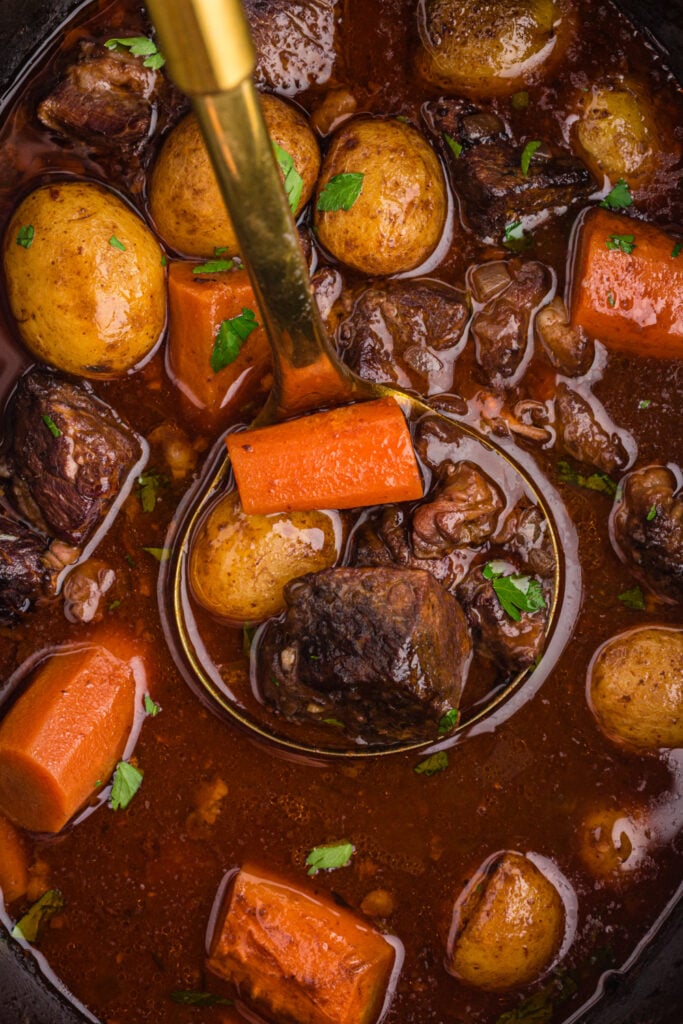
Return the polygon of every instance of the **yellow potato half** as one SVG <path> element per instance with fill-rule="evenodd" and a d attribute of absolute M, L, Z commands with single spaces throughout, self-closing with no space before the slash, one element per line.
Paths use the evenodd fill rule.
<path fill-rule="evenodd" d="M 42 186 L 28 195 L 14 212 L 4 237 L 3 256 L 10 306 L 25 345 L 41 360 L 64 371 L 91 379 L 121 376 L 141 362 L 155 346 L 165 326 L 166 292 L 161 249 L 143 220 L 110 191 L 93 183 L 69 181 Z"/>
<path fill-rule="evenodd" d="M 637 184 L 653 172 L 661 142 L 650 100 L 643 89 L 634 82 L 618 80 L 595 85 L 591 91 L 579 94 L 579 116 L 572 127 L 573 139 L 577 151 L 599 181 L 606 174 L 613 183 L 623 177 L 631 184 Z"/>

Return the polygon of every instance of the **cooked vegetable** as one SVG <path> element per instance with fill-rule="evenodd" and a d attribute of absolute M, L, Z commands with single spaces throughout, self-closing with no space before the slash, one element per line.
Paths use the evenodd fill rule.
<path fill-rule="evenodd" d="M 193 592 L 203 607 L 220 617 L 233 622 L 257 622 L 282 610 L 285 606 L 283 588 L 293 578 L 334 565 L 339 557 L 342 537 L 338 517 L 332 513 L 313 511 L 263 516 L 245 514 L 237 492 L 231 492 L 216 503 L 201 524 L 191 546 L 189 572 Z"/>
<path fill-rule="evenodd" d="M 160 247 L 143 221 L 111 191 L 89 182 L 61 181 L 37 188 L 24 199 L 11 218 L 4 238 L 4 264 L 10 305 L 23 341 L 38 359 L 71 373 L 90 378 L 119 377 L 141 362 L 155 346 L 164 327 L 166 300 Z M 30 246 L 16 245 L 18 231 L 28 222 L 34 230 Z M 110 244 L 113 236 L 120 245 Z"/>
<path fill-rule="evenodd" d="M 333 903 L 329 898 L 295 887 L 291 882 L 246 866 L 238 872 L 226 893 L 210 943 L 208 969 L 237 988 L 239 993 L 270 1019 L 297 1021 L 301 1024 L 374 1024 L 383 1005 L 395 958 L 395 948 L 379 933 L 357 918 L 352 912 Z"/>
<path fill-rule="evenodd" d="M 92 645 L 53 655 L 42 664 L 29 686 L 12 707 L 0 725 L 0 810 L 21 827 L 38 832 L 59 832 L 96 789 L 98 781 L 109 778 L 120 756 L 133 724 L 135 683 L 129 661 L 116 656 L 105 647 Z M 127 646 L 124 641 L 116 640 L 122 654 Z"/>
<path fill-rule="evenodd" d="M 651 751 L 683 745 L 683 630 L 668 627 L 646 626 L 614 636 L 598 650 L 589 670 L 587 695 L 589 704 L 600 728 L 613 741 L 638 751 Z"/>
<path fill-rule="evenodd" d="M 638 355 L 674 358 L 683 356 L 683 265 L 671 260 L 672 238 L 654 225 L 628 220 L 617 214 L 600 209 L 588 214 L 579 231 L 574 263 L 570 302 L 571 322 L 600 340 L 610 349 Z M 611 293 L 614 303 L 608 301 Z"/>
<path fill-rule="evenodd" d="M 624 178 L 632 186 L 647 180 L 655 167 L 658 150 L 662 144 L 651 101 L 644 86 L 634 80 L 617 77 L 596 83 L 590 90 L 577 94 L 579 115 L 572 127 L 573 138 L 578 152 L 599 180 L 606 174 L 613 183 Z"/>
<path fill-rule="evenodd" d="M 333 870 L 348 866 L 355 849 L 352 843 L 346 842 L 341 842 L 312 848 L 306 859 L 306 864 L 309 868 L 308 872 L 309 876 L 314 876 L 321 870 Z"/>
<path fill-rule="evenodd" d="M 0 890 L 5 903 L 9 904 L 26 893 L 29 883 L 28 856 L 24 841 L 20 833 L 8 819 L 0 814 Z"/>
<path fill-rule="evenodd" d="M 324 508 L 342 509 L 416 499 L 422 496 L 422 484 L 407 424 L 399 407 L 391 397 L 342 407 L 268 427 L 228 435 L 226 441 L 243 507 L 248 513 L 261 515 L 272 512 Z"/>
<path fill-rule="evenodd" d="M 50 889 L 43 894 L 19 920 L 12 930 L 12 936 L 30 942 L 35 942 L 38 938 L 43 925 L 53 916 L 63 908 L 64 904 L 62 893 L 57 889 Z"/>
<path fill-rule="evenodd" d="M 334 137 L 325 158 L 317 188 L 315 219 L 318 239 L 340 261 L 367 274 L 387 275 L 407 270 L 420 265 L 435 249 L 445 225 L 447 198 L 443 173 L 435 153 L 417 130 L 397 119 L 385 120 L 365 117 L 346 122 Z"/>
<path fill-rule="evenodd" d="M 119 761 L 114 773 L 110 798 L 110 806 L 112 810 L 125 809 L 138 791 L 142 783 L 143 773 L 134 765 L 126 761 Z"/>

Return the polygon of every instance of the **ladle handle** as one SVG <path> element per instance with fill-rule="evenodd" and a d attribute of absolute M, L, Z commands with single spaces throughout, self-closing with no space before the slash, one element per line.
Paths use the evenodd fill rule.
<path fill-rule="evenodd" d="M 237 237 L 240 255 L 248 270 L 274 356 L 274 385 L 263 421 L 279 420 L 321 406 L 338 404 L 359 396 L 359 386 L 339 361 L 327 337 L 314 296 L 299 239 L 251 75 L 255 65 L 255 53 L 240 0 L 146 0 L 172 77 L 192 101 Z"/>

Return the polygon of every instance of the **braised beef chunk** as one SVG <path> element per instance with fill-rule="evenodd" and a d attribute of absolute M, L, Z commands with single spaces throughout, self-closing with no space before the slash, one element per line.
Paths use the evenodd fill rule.
<path fill-rule="evenodd" d="M 632 472 L 623 480 L 614 506 L 612 524 L 614 541 L 623 557 L 643 583 L 668 600 L 679 602 L 683 599 L 683 493 L 679 487 L 674 473 L 667 466 L 653 465 Z"/>
<path fill-rule="evenodd" d="M 520 504 L 514 508 L 505 521 L 502 528 L 496 536 L 496 543 L 504 545 L 506 553 L 527 572 L 546 578 L 553 577 L 556 566 L 556 557 L 553 549 L 551 535 L 548 521 L 538 506 Z"/>
<path fill-rule="evenodd" d="M 245 0 L 245 11 L 249 21 L 257 55 L 255 78 L 258 84 L 292 95 L 313 85 L 321 85 L 330 79 L 338 59 L 335 47 L 335 23 L 338 16 L 337 8 L 341 6 L 339 0 Z"/>
<path fill-rule="evenodd" d="M 587 336 L 581 328 L 572 327 L 569 322 L 569 317 L 564 301 L 556 296 L 536 314 L 535 325 L 536 330 L 550 363 L 563 375 L 573 377 L 585 374 L 593 362 L 595 352 L 594 341 Z"/>
<path fill-rule="evenodd" d="M 55 572 L 45 557 L 48 546 L 46 538 L 35 532 L 16 518 L 0 513 L 0 623 L 11 622 L 52 591 Z"/>
<path fill-rule="evenodd" d="M 555 399 L 557 432 L 559 441 L 567 452 L 579 461 L 592 465 L 608 474 L 624 469 L 629 461 L 629 455 L 622 440 L 604 411 L 595 402 L 595 408 L 588 399 L 561 381 L 557 386 Z"/>
<path fill-rule="evenodd" d="M 364 290 L 357 299 L 349 316 L 341 322 L 339 329 L 339 346 L 345 361 L 360 375 L 375 382 L 389 383 L 427 393 L 448 390 L 452 383 L 452 353 L 448 353 L 459 341 L 469 317 L 469 311 L 462 293 L 451 287 L 435 281 L 411 280 L 407 281 L 391 281 Z"/>
<path fill-rule="evenodd" d="M 7 459 L 11 479 L 7 494 L 23 516 L 46 534 L 75 545 L 84 544 L 102 520 L 118 495 L 132 469 L 142 456 L 141 442 L 129 426 L 84 387 L 73 384 L 45 369 L 33 369 L 21 378 L 14 396 L 10 417 L 14 428 Z"/>
<path fill-rule="evenodd" d="M 495 531 L 499 516 L 504 506 L 504 500 L 497 487 L 470 463 L 464 462 L 450 466 L 444 482 L 429 501 L 419 506 L 413 514 L 412 539 L 415 553 L 424 558 L 437 557 L 458 547 L 482 544 Z"/>
<path fill-rule="evenodd" d="M 531 665 L 543 649 L 548 612 L 547 606 L 532 612 L 518 611 L 519 619 L 514 618 L 504 607 L 496 592 L 493 580 L 485 577 L 483 567 L 477 567 L 457 589 L 457 594 L 465 610 L 468 621 L 478 641 L 477 650 L 487 656 L 506 672 L 514 673 Z"/>
<path fill-rule="evenodd" d="M 489 380 L 505 381 L 513 377 L 523 361 L 530 339 L 530 326 L 532 315 L 548 291 L 550 280 L 546 268 L 538 262 L 522 262 L 514 260 L 509 262 L 508 267 L 512 277 L 510 285 L 475 315 L 472 324 L 472 332 L 476 342 L 476 358 Z"/>
<path fill-rule="evenodd" d="M 260 675 L 265 699 L 288 718 L 332 718 L 342 723 L 347 733 L 370 743 L 435 737 L 440 717 L 458 704 L 472 650 L 465 618 L 458 602 L 425 571 L 393 568 L 338 568 L 311 574 L 289 584 L 285 592 L 288 608 L 283 621 L 268 625 L 260 649 Z"/>

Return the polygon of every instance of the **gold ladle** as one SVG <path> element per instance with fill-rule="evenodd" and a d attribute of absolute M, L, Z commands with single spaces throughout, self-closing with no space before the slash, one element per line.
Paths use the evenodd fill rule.
<path fill-rule="evenodd" d="M 272 349 L 274 382 L 271 394 L 255 425 L 276 422 L 315 410 L 360 400 L 390 396 L 397 401 L 408 419 L 427 414 L 438 416 L 427 404 L 394 388 L 360 379 L 340 361 L 326 334 L 310 284 L 308 271 L 252 79 L 256 57 L 240 0 L 146 0 L 171 76 L 192 101 L 236 234 L 241 258 L 248 271 Z M 197 521 L 230 474 L 227 453 L 202 489 L 201 498 L 184 520 L 174 541 L 174 558 L 170 570 L 173 624 L 182 652 L 182 658 L 196 680 L 231 717 L 254 732 L 294 751 L 312 754 L 349 755 L 388 753 L 392 750 L 427 746 L 430 741 L 416 741 L 378 749 L 309 745 L 279 734 L 251 717 L 228 696 L 218 678 L 207 669 L 202 646 L 188 623 L 186 565 L 189 542 Z M 520 477 L 524 492 L 539 505 L 548 523 L 555 560 L 554 598 L 548 617 L 548 633 L 553 625 L 560 592 L 561 557 L 552 511 L 531 477 L 502 451 L 462 423 L 457 425 L 462 434 L 502 459 Z M 524 669 L 496 696 L 462 719 L 459 728 L 467 727 L 500 704 L 528 673 Z M 452 430 L 455 422 L 445 417 Z"/>

